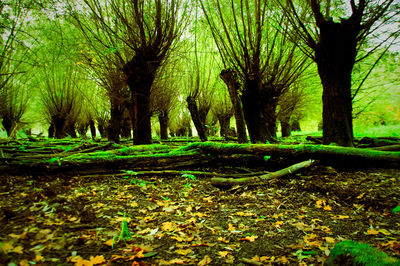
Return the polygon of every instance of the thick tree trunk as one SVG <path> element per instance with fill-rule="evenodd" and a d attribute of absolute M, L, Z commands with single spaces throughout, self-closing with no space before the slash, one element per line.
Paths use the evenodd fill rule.
<path fill-rule="evenodd" d="M 110 109 L 111 116 L 107 130 L 107 134 L 108 140 L 117 143 L 121 142 L 120 141 L 120 133 L 121 129 L 120 124 L 121 124 L 122 112 L 121 107 L 117 100 L 113 98 L 110 99 L 111 103 L 111 111 Z"/>
<path fill-rule="evenodd" d="M 54 138 L 54 128 L 53 124 L 51 124 L 48 129 L 48 138 Z"/>
<path fill-rule="evenodd" d="M 89 122 L 89 126 L 91 134 L 93 141 L 96 137 L 96 129 L 95 124 L 93 120 L 94 119 L 90 119 Z"/>
<path fill-rule="evenodd" d="M 201 120 L 197 106 L 195 98 L 192 96 L 188 96 L 186 100 L 188 104 L 188 108 L 190 112 L 192 119 L 201 141 L 207 141 L 207 138 L 204 126 L 204 124 L 202 124 Z"/>
<path fill-rule="evenodd" d="M 273 92 L 274 92 L 273 88 L 270 89 L 262 88 L 261 80 L 257 79 L 247 79 L 245 82 L 245 89 L 242 97 L 243 109 L 246 121 L 248 132 L 249 130 L 250 139 L 252 143 L 257 143 L 276 142 L 276 110 L 278 98 Z"/>
<path fill-rule="evenodd" d="M 289 121 L 283 120 L 281 120 L 280 123 L 281 127 L 281 131 L 282 137 L 289 137 L 291 134 L 291 129 Z"/>
<path fill-rule="evenodd" d="M 160 137 L 163 141 L 164 140 L 168 139 L 168 131 L 169 117 L 167 112 L 161 112 L 158 116 L 160 127 Z"/>
<path fill-rule="evenodd" d="M 72 125 L 71 123 L 67 129 L 67 132 L 66 132 L 69 136 L 73 138 L 77 138 L 75 123 L 72 123 Z"/>
<path fill-rule="evenodd" d="M 54 124 L 54 132 L 55 138 L 60 139 L 65 138 L 66 136 L 66 118 L 64 117 L 59 117 L 53 116 L 52 121 L 53 126 Z"/>
<path fill-rule="evenodd" d="M 323 21 L 320 25 L 320 40 L 315 50 L 315 59 L 323 87 L 323 144 L 335 143 L 341 146 L 353 146 L 352 108 L 351 83 L 351 75 L 357 53 L 357 42 L 356 40 L 359 30 L 356 24 L 349 21 L 344 20 L 340 23 L 335 23 L 332 21 Z"/>
<path fill-rule="evenodd" d="M 2 123 L 2 124 L 6 131 L 8 137 L 13 137 L 15 136 L 14 132 L 16 127 L 16 123 L 13 120 L 6 117 L 4 117 Z"/>
<path fill-rule="evenodd" d="M 128 84 L 131 94 L 131 106 L 133 115 L 132 120 L 134 134 L 133 141 L 134 145 L 147 144 L 152 144 L 151 129 L 151 111 L 150 100 L 151 88 L 154 81 L 157 70 L 160 65 L 160 59 L 154 58 L 152 54 L 156 51 L 145 51 L 140 51 L 124 66 L 123 70 L 126 75 Z"/>
<path fill-rule="evenodd" d="M 301 131 L 300 123 L 299 120 L 294 119 L 291 124 L 291 130 L 294 131 Z"/>
<path fill-rule="evenodd" d="M 248 142 L 246 130 L 245 121 L 242 105 L 238 95 L 238 91 L 240 90 L 240 84 L 237 76 L 233 69 L 225 69 L 220 74 L 220 78 L 226 83 L 230 97 L 233 106 L 236 125 L 236 129 L 239 143 L 246 143 Z"/>
<path fill-rule="evenodd" d="M 232 137 L 230 133 L 230 124 L 231 114 L 226 114 L 228 115 L 220 115 L 217 117 L 220 125 L 220 136 L 223 137 Z"/>
<path fill-rule="evenodd" d="M 121 137 L 126 138 L 128 139 L 132 137 L 132 120 L 127 109 L 126 108 L 123 112 L 121 122 Z"/>

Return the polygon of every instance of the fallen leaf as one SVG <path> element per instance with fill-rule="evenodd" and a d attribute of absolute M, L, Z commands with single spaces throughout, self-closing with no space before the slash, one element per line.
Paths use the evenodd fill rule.
<path fill-rule="evenodd" d="M 172 222 L 164 222 L 162 225 L 161 229 L 163 230 L 161 231 L 171 231 L 173 230 L 173 226 L 176 225 Z"/>
<path fill-rule="evenodd" d="M 256 238 L 257 240 L 258 236 L 250 236 L 240 239 L 240 241 L 245 241 L 254 242 Z"/>
<path fill-rule="evenodd" d="M 205 257 L 197 264 L 201 266 L 210 264 L 211 262 L 211 258 L 207 255 L 203 256 Z"/>
<path fill-rule="evenodd" d="M 174 251 L 177 252 L 175 253 L 186 256 L 187 255 L 193 251 L 190 249 L 179 249 Z"/>
<path fill-rule="evenodd" d="M 387 230 L 385 229 L 379 229 L 378 231 L 383 234 L 387 236 L 392 234 Z"/>
<path fill-rule="evenodd" d="M 357 199 L 361 199 L 365 194 L 365 192 L 356 197 Z"/>
<path fill-rule="evenodd" d="M 113 244 L 113 239 L 110 239 L 105 242 L 103 243 L 108 246 L 112 246 Z"/>
<path fill-rule="evenodd" d="M 228 224 L 228 230 L 231 231 L 235 231 L 236 229 L 232 224 Z"/>
<path fill-rule="evenodd" d="M 219 251 L 218 254 L 223 258 L 224 258 L 229 254 L 231 253 L 227 251 Z"/>
<path fill-rule="evenodd" d="M 373 228 L 371 228 L 367 230 L 366 234 L 369 235 L 375 235 L 379 234 L 379 231 L 378 231 Z"/>
<path fill-rule="evenodd" d="M 335 243 L 335 239 L 330 237 L 325 237 L 325 241 L 328 243 Z"/>
<path fill-rule="evenodd" d="M 23 247 L 22 246 L 18 246 L 14 248 L 13 251 L 14 252 L 19 254 L 23 254 Z"/>
<path fill-rule="evenodd" d="M 325 207 L 324 205 L 324 210 L 329 211 L 333 210 L 332 209 L 331 206 L 327 205 Z"/>
<path fill-rule="evenodd" d="M 27 259 L 24 259 L 20 261 L 19 264 L 21 266 L 29 266 L 29 263 Z"/>
<path fill-rule="evenodd" d="M 282 221 L 278 221 L 273 225 L 277 228 L 280 228 L 281 224 L 282 226 L 284 222 Z"/>
<path fill-rule="evenodd" d="M 100 264 L 106 262 L 103 256 L 104 255 L 100 255 L 93 257 L 92 255 L 90 258 L 90 262 L 94 265 Z"/>

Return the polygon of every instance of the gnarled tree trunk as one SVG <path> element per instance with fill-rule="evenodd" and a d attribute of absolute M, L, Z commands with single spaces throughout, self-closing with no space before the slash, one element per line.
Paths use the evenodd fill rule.
<path fill-rule="evenodd" d="M 248 142 L 245 123 L 244 115 L 242 106 L 238 94 L 239 89 L 240 91 L 240 84 L 237 76 L 233 69 L 225 69 L 220 74 L 220 78 L 226 83 L 234 111 L 235 120 L 236 124 L 236 129 L 239 143 L 246 143 Z"/>
<path fill-rule="evenodd" d="M 195 97 L 191 96 L 188 96 L 186 100 L 188 104 L 188 108 L 190 112 L 192 119 L 197 131 L 201 141 L 207 141 L 207 138 L 205 129 L 203 124 L 202 124 L 198 109 L 196 102 Z"/>
<path fill-rule="evenodd" d="M 356 42 L 358 28 L 347 20 L 340 23 L 336 23 L 332 21 L 323 21 L 320 25 L 320 40 L 315 51 L 315 58 L 323 87 L 323 144 L 337 143 L 342 146 L 353 146 L 352 109 L 351 86 L 351 76 L 357 52 L 356 53 L 357 40 Z"/>
<path fill-rule="evenodd" d="M 169 117 L 167 112 L 161 112 L 158 116 L 160 127 L 160 137 L 163 141 L 164 140 L 168 139 L 168 131 Z"/>
<path fill-rule="evenodd" d="M 260 79 L 255 78 L 245 80 L 245 89 L 242 97 L 243 109 L 248 131 L 249 131 L 250 139 L 252 143 L 257 143 L 276 142 L 276 109 L 278 101 L 278 97 L 274 94 L 274 90 L 262 88 L 263 85 Z"/>

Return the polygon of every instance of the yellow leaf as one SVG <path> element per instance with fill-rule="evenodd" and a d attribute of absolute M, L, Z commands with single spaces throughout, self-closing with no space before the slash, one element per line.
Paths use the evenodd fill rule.
<path fill-rule="evenodd" d="M 169 231 L 173 230 L 174 223 L 172 222 L 164 222 L 162 225 L 161 229 L 163 230 L 161 231 Z"/>
<path fill-rule="evenodd" d="M 231 253 L 227 251 L 219 251 L 218 254 L 223 258 L 224 258 L 229 254 Z"/>
<path fill-rule="evenodd" d="M 29 266 L 29 263 L 27 259 L 24 259 L 20 261 L 19 264 L 21 266 Z"/>
<path fill-rule="evenodd" d="M 379 229 L 378 231 L 383 234 L 387 236 L 392 234 L 387 230 L 385 229 Z"/>
<path fill-rule="evenodd" d="M 331 206 L 327 205 L 325 207 L 324 205 L 324 210 L 329 211 L 333 210 L 332 209 Z"/>
<path fill-rule="evenodd" d="M 216 239 L 220 242 L 227 243 L 229 243 L 229 240 L 227 240 L 223 237 L 218 237 L 218 239 Z"/>
<path fill-rule="evenodd" d="M 136 208 L 134 207 L 138 207 L 138 203 L 136 202 L 131 202 L 130 206 Z"/>
<path fill-rule="evenodd" d="M 325 237 L 325 241 L 328 243 L 335 243 L 335 239 L 330 237 Z"/>
<path fill-rule="evenodd" d="M 316 201 L 316 206 L 317 208 L 321 208 L 323 203 L 323 200 L 319 199 Z"/>
<path fill-rule="evenodd" d="M 283 221 L 277 221 L 274 226 L 277 228 L 280 228 L 281 225 L 283 225 Z"/>
<path fill-rule="evenodd" d="M 18 246 L 14 248 L 13 251 L 14 252 L 19 254 L 23 254 L 23 247 L 22 246 Z"/>
<path fill-rule="evenodd" d="M 231 231 L 235 231 L 236 229 L 232 224 L 228 224 L 228 230 Z"/>
<path fill-rule="evenodd" d="M 207 255 L 205 255 L 203 259 L 204 260 L 202 260 L 197 264 L 201 266 L 210 264 L 211 260 L 211 258 Z"/>
<path fill-rule="evenodd" d="M 105 242 L 103 243 L 108 246 L 112 246 L 113 244 L 113 239 L 110 239 Z"/>
<path fill-rule="evenodd" d="M 12 244 L 13 243 L 5 242 L 1 247 L 1 248 L 3 251 L 3 252 L 7 254 L 8 252 L 13 250 L 14 248 Z"/>
<path fill-rule="evenodd" d="M 361 199 L 365 194 L 365 192 L 363 193 L 358 196 L 357 195 L 357 199 Z"/>
<path fill-rule="evenodd" d="M 106 262 L 103 256 L 104 255 L 99 255 L 94 257 L 92 256 L 90 257 L 90 261 L 93 265 L 100 264 Z"/>
<path fill-rule="evenodd" d="M 192 250 L 190 249 L 179 249 L 175 251 L 177 254 L 183 255 L 185 256 L 192 252 Z"/>
<path fill-rule="evenodd" d="M 239 240 L 244 241 L 254 242 L 256 238 L 257 240 L 258 236 L 250 236 L 246 237 Z"/>
<path fill-rule="evenodd" d="M 378 231 L 373 228 L 371 228 L 367 230 L 367 234 L 370 235 L 375 235 L 379 234 L 379 231 Z"/>
<path fill-rule="evenodd" d="M 283 256 L 281 257 L 276 261 L 284 264 L 288 264 L 289 261 L 288 260 L 285 256 Z"/>
<path fill-rule="evenodd" d="M 38 262 L 44 259 L 44 257 L 40 255 L 37 254 L 35 257 L 35 261 Z"/>

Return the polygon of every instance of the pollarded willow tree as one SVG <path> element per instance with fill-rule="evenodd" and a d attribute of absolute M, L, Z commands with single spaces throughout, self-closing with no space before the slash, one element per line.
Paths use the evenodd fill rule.
<path fill-rule="evenodd" d="M 249 133 L 251 142 L 256 143 L 276 140 L 276 109 L 279 97 L 301 74 L 307 65 L 305 57 L 299 53 L 296 45 L 291 42 L 288 35 L 282 33 L 277 28 L 289 30 L 289 25 L 286 18 L 276 11 L 277 6 L 269 1 L 258 0 L 254 1 L 246 0 L 215 0 L 209 1 L 199 0 L 226 68 L 231 69 L 240 76 L 243 87 L 240 92 L 244 115 Z"/>
<path fill-rule="evenodd" d="M 116 49 L 123 49 L 127 56 L 124 60 L 122 69 L 126 76 L 126 82 L 129 86 L 134 128 L 134 144 L 147 144 L 151 143 L 151 108 L 150 99 L 151 89 L 158 70 L 168 56 L 184 30 L 189 13 L 188 9 L 190 6 L 185 0 L 131 0 L 127 1 L 113 0 L 83 0 L 85 7 L 89 9 L 90 18 L 97 21 L 96 23 L 110 39 L 115 39 L 119 40 L 120 47 L 112 46 Z"/>
<path fill-rule="evenodd" d="M 44 107 L 44 111 L 46 118 L 50 124 L 49 137 L 52 137 L 52 132 L 57 139 L 66 138 L 67 132 L 75 123 L 80 112 L 81 108 L 81 98 L 79 95 L 79 74 L 75 68 L 67 65 L 68 66 L 55 66 L 51 69 L 44 69 L 45 75 L 44 85 L 41 89 L 41 95 L 42 103 Z"/>
<path fill-rule="evenodd" d="M 28 100 L 32 94 L 26 89 L 26 85 L 32 76 L 29 68 L 26 63 L 31 58 L 31 51 L 27 44 L 30 38 L 27 32 L 27 22 L 32 10 L 35 6 L 34 1 L 27 1 L 18 0 L 14 1 L 2 2 L 0 4 L 0 93 L 0 118 L 8 136 L 15 136 L 15 130 L 27 108 Z"/>
<path fill-rule="evenodd" d="M 302 51 L 316 62 L 323 87 L 323 144 L 337 143 L 342 146 L 353 146 L 352 105 L 352 95 L 351 91 L 352 73 L 355 63 L 366 57 L 393 35 L 385 31 L 394 28 L 388 26 L 399 13 L 399 4 L 394 0 L 364 0 L 332 1 L 310 0 L 302 2 L 291 0 L 279 1 L 286 16 L 295 30 L 288 33 L 297 40 L 302 40 L 304 44 Z M 366 53 L 360 53 L 367 43 L 367 40 L 378 35 L 382 37 L 369 42 L 369 46 Z M 306 14 L 308 9 L 312 14 Z"/>

